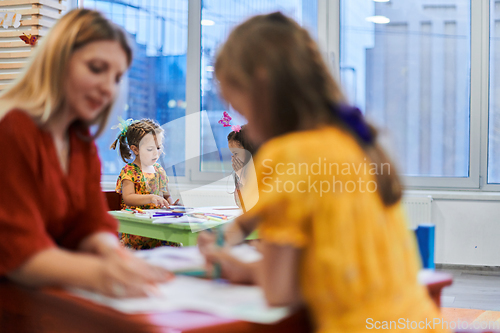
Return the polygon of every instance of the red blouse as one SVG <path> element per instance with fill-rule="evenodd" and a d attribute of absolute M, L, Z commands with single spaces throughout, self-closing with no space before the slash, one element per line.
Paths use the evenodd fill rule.
<path fill-rule="evenodd" d="M 70 148 L 67 174 L 62 171 L 51 134 L 39 128 L 27 113 L 17 110 L 8 112 L 0 121 L 0 145 L 3 159 L 0 163 L 0 175 L 3 175 L 0 184 L 0 277 L 18 267 L 35 254 L 43 250 L 56 246 L 74 251 L 83 239 L 90 234 L 104 231 L 116 233 L 118 228 L 117 221 L 107 213 L 108 207 L 100 186 L 101 169 L 97 149 L 93 141 L 87 142 L 81 139 L 81 135 L 73 127 L 70 131 Z"/>

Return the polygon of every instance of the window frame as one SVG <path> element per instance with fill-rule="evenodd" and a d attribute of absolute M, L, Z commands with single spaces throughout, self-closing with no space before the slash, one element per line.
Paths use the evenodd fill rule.
<path fill-rule="evenodd" d="M 481 115 L 481 165 L 480 186 L 482 191 L 500 191 L 500 184 L 488 183 L 488 158 L 489 136 L 489 119 L 490 85 L 490 22 L 490 0 L 481 0 L 483 20 L 482 29 L 482 37 L 481 39 L 482 45 L 481 49 L 483 53 L 481 58 L 483 66 L 482 67 L 482 73 L 485 73 L 481 80 L 482 93 L 481 98 L 482 102 Z"/>

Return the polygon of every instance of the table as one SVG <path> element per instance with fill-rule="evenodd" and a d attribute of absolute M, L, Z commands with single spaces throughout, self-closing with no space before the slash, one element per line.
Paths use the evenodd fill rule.
<path fill-rule="evenodd" d="M 220 333 L 269 333 L 274 332 L 301 333 L 312 332 L 307 313 L 303 310 L 276 324 L 272 325 L 257 324 L 226 319 L 203 313 L 181 311 L 166 313 L 131 315 L 122 313 L 73 296 L 62 290 L 54 289 L 32 290 L 4 280 L 0 284 L 0 332 L 30 333 L 34 332 L 41 333 L 109 333 L 113 332 L 128 333 Z"/>
<path fill-rule="evenodd" d="M 440 301 L 441 292 L 443 288 L 452 284 L 453 280 L 451 274 L 437 271 L 437 272 L 432 269 L 424 269 L 419 272 L 418 279 L 422 285 L 426 285 L 430 296 L 439 309 L 441 304 Z"/>
<path fill-rule="evenodd" d="M 120 222 L 119 232 L 120 232 L 173 242 L 182 244 L 182 246 L 192 246 L 197 245 L 197 241 L 198 233 L 192 231 L 190 224 L 186 223 L 172 224 L 153 224 L 151 219 L 144 218 L 135 216 L 135 215 L 120 211 L 110 211 L 108 212 Z M 207 221 L 206 223 L 196 224 L 201 230 L 215 227 L 221 224 L 220 222 Z M 253 232 L 247 239 L 250 240 L 258 238 L 257 233 Z"/>
<path fill-rule="evenodd" d="M 192 246 L 197 244 L 197 233 L 192 231 L 189 224 L 153 224 L 150 219 L 141 218 L 131 214 L 120 211 L 121 207 L 122 198 L 121 194 L 111 191 L 105 191 L 104 194 L 110 210 L 109 213 L 117 219 L 120 223 L 119 232 L 173 242 L 182 244 L 184 246 Z M 211 228 L 220 224 L 220 223 L 208 222 L 200 227 L 204 228 Z"/>
<path fill-rule="evenodd" d="M 158 239 L 182 244 L 184 246 L 193 246 L 197 244 L 198 233 L 192 231 L 190 224 L 186 223 L 172 224 L 153 224 L 151 219 L 143 218 L 127 213 L 119 211 L 110 211 L 109 213 L 120 222 L 119 232 Z M 220 224 L 209 221 L 203 225 L 207 228 L 211 228 Z"/>
<path fill-rule="evenodd" d="M 39 290 L 35 290 L 19 286 L 6 280 L 0 280 L 0 331 L 22 333 L 34 332 L 47 333 L 104 333 L 113 332 L 156 333 L 160 332 L 171 333 L 276 333 L 284 332 L 289 333 L 304 333 L 313 331 L 307 312 L 302 310 L 276 324 L 270 325 L 258 324 L 221 318 L 208 314 L 185 311 L 151 314 L 129 315 L 90 302 L 73 296 L 63 290 L 51 288 Z M 419 276 L 420 283 L 426 284 L 433 300 L 438 302 L 442 287 L 452 283 L 451 275 L 439 272 L 427 271 Z"/>

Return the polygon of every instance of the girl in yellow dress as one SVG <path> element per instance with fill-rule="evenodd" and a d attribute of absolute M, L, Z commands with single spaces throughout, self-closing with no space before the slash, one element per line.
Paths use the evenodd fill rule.
<path fill-rule="evenodd" d="M 315 43 L 304 28 L 280 13 L 254 17 L 235 28 L 218 54 L 215 69 L 223 98 L 248 120 L 247 133 L 254 144 L 260 146 L 254 160 L 259 194 L 258 203 L 226 230 L 226 241 L 230 244 L 238 243 L 258 225 L 263 260 L 250 264 L 241 262 L 216 247 L 212 236 L 203 233 L 199 240 L 200 248 L 209 261 L 221 263 L 222 275 L 234 282 L 260 284 L 270 305 L 306 306 L 310 312 L 317 332 L 364 332 L 376 329 L 386 329 L 394 331 L 446 332 L 437 321 L 440 317 L 438 310 L 417 278 L 419 263 L 415 240 L 407 228 L 401 202 L 402 189 L 396 171 L 378 144 L 375 130 L 365 122 L 359 110 L 346 105 L 340 89 L 330 74 Z"/>

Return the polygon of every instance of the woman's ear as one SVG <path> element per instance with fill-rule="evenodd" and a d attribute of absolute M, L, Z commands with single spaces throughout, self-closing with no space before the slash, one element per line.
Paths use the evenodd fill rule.
<path fill-rule="evenodd" d="M 137 146 L 135 145 L 130 145 L 130 148 L 135 155 L 138 156 L 139 154 L 139 150 Z"/>

